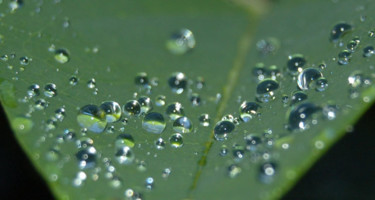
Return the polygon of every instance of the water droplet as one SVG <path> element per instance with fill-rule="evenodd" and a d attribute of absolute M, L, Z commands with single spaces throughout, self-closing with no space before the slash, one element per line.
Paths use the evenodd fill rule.
<path fill-rule="evenodd" d="M 321 77 L 316 80 L 316 85 L 315 87 L 316 91 L 320 92 L 325 91 L 328 86 L 328 81 L 325 77 Z"/>
<path fill-rule="evenodd" d="M 112 123 L 117 121 L 120 120 L 122 113 L 120 105 L 117 102 L 113 101 L 105 101 L 107 102 L 103 102 L 100 106 L 100 109 L 104 111 L 105 118 L 108 123 Z"/>
<path fill-rule="evenodd" d="M 246 150 L 251 151 L 255 151 L 259 145 L 260 143 L 261 145 L 262 141 L 260 137 L 250 134 L 245 137 L 246 145 Z"/>
<path fill-rule="evenodd" d="M 199 117 L 198 121 L 199 120 L 200 125 L 206 127 L 210 125 L 210 121 L 211 121 L 209 114 L 203 114 Z"/>
<path fill-rule="evenodd" d="M 185 29 L 185 28 L 177 32 L 173 34 L 172 34 L 171 38 L 167 41 L 166 46 L 170 53 L 171 52 L 173 54 L 180 55 L 184 54 L 191 50 L 195 47 L 196 43 L 193 33 L 189 29 Z"/>
<path fill-rule="evenodd" d="M 96 149 L 92 146 L 90 146 L 86 148 L 81 150 L 76 153 L 76 157 L 78 160 L 78 164 L 81 169 L 91 168 L 95 166 L 96 165 L 97 153 Z"/>
<path fill-rule="evenodd" d="M 230 178 L 234 178 L 240 174 L 242 170 L 238 165 L 234 164 L 233 164 L 229 166 L 228 169 L 228 175 Z"/>
<path fill-rule="evenodd" d="M 28 118 L 22 117 L 17 117 L 11 120 L 11 126 L 13 130 L 18 133 L 27 133 L 32 129 L 34 124 L 32 120 Z"/>
<path fill-rule="evenodd" d="M 138 101 L 141 107 L 141 114 L 144 114 L 152 110 L 153 109 L 153 105 L 151 99 L 149 97 L 143 96 L 139 98 Z"/>
<path fill-rule="evenodd" d="M 279 84 L 275 80 L 269 79 L 265 79 L 258 84 L 256 89 L 257 95 L 256 93 L 257 100 L 261 102 L 266 103 L 270 101 L 275 99 L 275 91 L 279 88 Z"/>
<path fill-rule="evenodd" d="M 76 143 L 77 148 L 82 149 L 80 148 L 85 149 L 88 147 L 93 145 L 94 141 L 90 138 L 86 137 L 83 137 L 81 138 L 77 140 L 76 140 L 75 144 Z"/>
<path fill-rule="evenodd" d="M 346 50 L 342 50 L 338 55 L 338 64 L 340 65 L 344 65 L 349 64 L 350 60 L 352 56 L 350 51 Z"/>
<path fill-rule="evenodd" d="M 146 114 L 142 122 L 142 128 L 146 130 L 148 132 L 157 134 L 161 134 L 164 130 L 166 126 L 166 124 L 163 115 L 162 115 L 159 113 L 155 112 L 151 112 L 151 113 Z"/>
<path fill-rule="evenodd" d="M 133 148 L 135 146 L 135 142 L 133 138 L 130 134 L 120 134 L 115 141 L 115 145 L 117 148 L 121 148 L 122 147 L 127 146 L 131 148 Z"/>
<path fill-rule="evenodd" d="M 22 7 L 24 3 L 23 0 L 11 0 L 9 3 L 9 7 L 11 10 L 11 12 L 13 12 L 18 9 Z"/>
<path fill-rule="evenodd" d="M 230 121 L 224 120 L 225 121 L 220 121 L 215 125 L 214 130 L 214 135 L 216 140 L 221 141 L 227 139 L 229 133 L 230 134 L 235 128 L 235 127 L 234 123 Z"/>
<path fill-rule="evenodd" d="M 366 77 L 361 71 L 357 70 L 355 71 L 354 71 L 349 75 L 348 80 L 349 85 L 353 88 L 361 87 L 363 86 L 367 86 L 371 84 L 371 82 L 370 78 Z"/>
<path fill-rule="evenodd" d="M 302 90 L 307 90 L 311 88 L 315 88 L 316 86 L 316 80 L 324 76 L 322 74 L 319 70 L 312 68 L 307 68 L 300 73 L 298 77 L 297 82 L 298 87 Z"/>
<path fill-rule="evenodd" d="M 234 145 L 233 150 L 233 155 L 235 159 L 235 160 L 239 161 L 240 160 L 244 157 L 245 151 L 244 152 L 244 147 L 239 145 Z"/>
<path fill-rule="evenodd" d="M 141 110 L 141 106 L 138 101 L 134 100 L 131 100 L 127 102 L 123 107 L 123 111 L 125 115 L 130 116 L 138 116 L 140 114 Z"/>
<path fill-rule="evenodd" d="M 176 93 L 177 94 L 181 94 L 183 92 L 187 85 L 187 80 L 185 74 L 181 72 L 176 72 L 171 75 L 171 76 L 168 80 L 168 84 L 172 90 L 172 92 Z"/>
<path fill-rule="evenodd" d="M 359 37 L 356 37 L 354 38 L 348 42 L 347 47 L 347 48 L 350 52 L 354 52 L 357 48 L 360 42 L 360 41 Z"/>
<path fill-rule="evenodd" d="M 224 115 L 221 120 L 224 121 L 229 121 L 235 124 L 236 125 L 238 125 L 240 122 L 238 118 L 233 116 L 234 115 L 229 114 L 228 115 Z"/>
<path fill-rule="evenodd" d="M 363 57 L 369 57 L 373 55 L 374 53 L 375 55 L 375 51 L 373 46 L 368 46 L 364 48 L 363 51 Z"/>
<path fill-rule="evenodd" d="M 165 143 L 163 139 L 162 138 L 158 138 L 155 142 L 155 145 L 156 149 L 162 150 L 163 149 L 164 149 L 166 144 Z"/>
<path fill-rule="evenodd" d="M 295 91 L 297 92 L 293 92 L 291 99 L 291 105 L 293 105 L 297 103 L 301 102 L 307 99 L 308 97 L 308 96 L 305 92 L 301 91 Z"/>
<path fill-rule="evenodd" d="M 316 124 L 317 122 L 317 113 L 322 110 L 321 109 L 320 107 L 314 104 L 310 103 L 303 103 L 294 107 L 294 105 L 291 109 L 288 116 L 288 126 L 290 130 L 305 130 L 309 128 L 312 124 Z"/>
<path fill-rule="evenodd" d="M 293 75 L 297 75 L 298 73 L 302 72 L 304 65 L 305 67 L 306 61 L 306 60 L 302 54 L 295 54 L 288 57 L 288 59 L 287 66 L 289 73 Z"/>
<path fill-rule="evenodd" d="M 74 130 L 69 129 L 65 129 L 63 132 L 63 140 L 66 141 L 72 141 L 76 138 L 76 134 Z"/>
<path fill-rule="evenodd" d="M 22 57 L 20 59 L 20 64 L 23 65 L 28 65 L 31 60 L 32 59 L 30 59 L 26 56 Z"/>
<path fill-rule="evenodd" d="M 173 128 L 176 132 L 183 133 L 187 133 L 191 132 L 191 131 L 193 128 L 192 122 L 186 117 L 179 117 L 181 118 L 177 118 L 174 122 L 173 124 Z"/>
<path fill-rule="evenodd" d="M 261 182 L 265 183 L 269 183 L 272 182 L 274 175 L 275 177 L 277 167 L 275 163 L 269 162 L 265 163 L 260 166 L 260 175 L 259 177 Z"/>
<path fill-rule="evenodd" d="M 179 148 L 183 146 L 183 136 L 181 134 L 177 133 L 173 134 L 169 139 L 170 143 L 171 146 L 175 148 Z"/>
<path fill-rule="evenodd" d="M 86 172 L 85 174 L 83 171 L 79 171 L 81 172 L 78 172 L 74 180 L 73 181 L 73 185 L 76 187 L 80 187 L 87 178 Z"/>
<path fill-rule="evenodd" d="M 197 77 L 196 82 L 196 88 L 198 89 L 202 89 L 205 85 L 205 81 L 203 77 Z"/>
<path fill-rule="evenodd" d="M 55 118 L 60 121 L 64 121 L 63 120 L 65 117 L 65 109 L 66 108 L 62 107 L 60 109 L 59 107 L 56 111 L 55 109 Z"/>
<path fill-rule="evenodd" d="M 79 112 L 77 116 L 77 121 L 80 126 L 89 130 L 95 133 L 99 133 L 103 132 L 107 125 L 107 121 L 105 119 L 105 115 L 104 111 L 99 108 L 98 106 L 94 105 L 87 105 L 83 107 L 82 107 Z"/>
<path fill-rule="evenodd" d="M 337 42 L 341 37 L 347 33 L 352 30 L 352 26 L 345 22 L 341 22 L 341 23 L 336 24 L 331 31 L 330 36 L 330 40 L 333 42 Z"/>
<path fill-rule="evenodd" d="M 171 104 L 167 107 L 166 112 L 166 113 L 171 120 L 176 120 L 176 119 L 185 115 L 184 112 L 184 108 L 183 108 L 181 103 L 177 102 Z"/>
<path fill-rule="evenodd" d="M 4 61 L 8 61 L 9 58 L 8 55 L 4 54 L 6 55 L 2 55 L 0 58 L 0 60 Z"/>
<path fill-rule="evenodd" d="M 257 63 L 253 69 L 253 75 L 260 81 L 264 79 L 266 75 L 267 71 L 264 66 L 264 63 Z"/>
<path fill-rule="evenodd" d="M 159 106 L 164 106 L 166 102 L 165 103 L 166 97 L 164 95 L 160 95 L 156 97 L 156 105 Z"/>
<path fill-rule="evenodd" d="M 78 78 L 74 76 L 72 76 L 69 80 L 69 84 L 73 86 L 77 85 L 78 81 Z"/>
<path fill-rule="evenodd" d="M 57 127 L 57 121 L 56 123 L 55 119 L 48 119 L 46 122 L 45 127 L 46 131 L 51 131 L 56 129 Z"/>
<path fill-rule="evenodd" d="M 30 86 L 29 87 L 27 91 L 27 94 L 29 97 L 30 98 L 37 96 L 39 96 L 40 92 L 40 86 L 38 84 L 34 84 Z"/>
<path fill-rule="evenodd" d="M 91 79 L 87 82 L 87 87 L 91 89 L 95 88 L 96 86 L 96 80 L 93 78 Z"/>
<path fill-rule="evenodd" d="M 322 63 L 317 66 L 321 69 L 322 69 L 322 70 L 327 68 L 327 65 L 324 63 Z"/>
<path fill-rule="evenodd" d="M 147 74 L 148 73 L 142 72 L 141 72 L 137 74 L 135 78 L 135 84 L 141 86 L 145 86 L 149 84 L 149 80 Z"/>
<path fill-rule="evenodd" d="M 44 88 L 44 95 L 47 97 L 53 97 L 57 95 L 57 89 L 55 84 L 51 83 L 47 84 Z"/>
<path fill-rule="evenodd" d="M 226 145 L 222 145 L 220 149 L 219 154 L 221 156 L 226 156 L 228 154 L 229 150 Z"/>
<path fill-rule="evenodd" d="M 117 176 L 115 176 L 111 178 L 109 182 L 109 185 L 114 188 L 120 188 L 122 184 L 122 180 Z"/>
<path fill-rule="evenodd" d="M 249 102 L 245 101 L 241 104 L 240 109 L 240 115 L 241 119 L 245 122 L 249 122 L 252 119 L 260 114 L 260 112 L 261 106 L 258 104 L 254 102 Z"/>
<path fill-rule="evenodd" d="M 201 102 L 201 99 L 199 94 L 195 93 L 193 93 L 190 98 L 190 102 L 191 102 L 193 106 L 199 106 Z"/>
<path fill-rule="evenodd" d="M 337 116 L 338 107 L 335 105 L 327 105 L 323 107 L 322 112 L 325 118 L 329 120 L 334 120 Z"/>
<path fill-rule="evenodd" d="M 146 188 L 147 189 L 151 190 L 152 188 L 153 190 L 154 184 L 154 179 L 151 177 L 147 177 L 145 182 Z"/>
<path fill-rule="evenodd" d="M 48 108 L 48 103 L 43 99 L 39 99 L 35 102 L 34 107 L 36 110 L 42 110 L 46 108 L 47 106 Z"/>
<path fill-rule="evenodd" d="M 125 196 L 127 200 L 141 200 L 143 199 L 143 195 L 140 193 L 136 192 L 132 189 L 127 189 L 125 192 Z"/>
<path fill-rule="evenodd" d="M 126 146 L 122 146 L 124 147 L 117 148 L 117 150 L 115 154 L 116 159 L 120 164 L 124 164 L 127 165 L 132 163 L 135 157 L 133 152 L 130 147 Z"/>
<path fill-rule="evenodd" d="M 168 178 L 171 173 L 172 172 L 170 168 L 165 168 L 164 170 L 163 168 L 162 175 L 163 178 Z"/>
<path fill-rule="evenodd" d="M 63 64 L 68 62 L 70 58 L 69 59 L 69 54 L 67 50 L 65 49 L 58 49 L 55 51 L 55 55 L 54 57 L 56 61 Z"/>

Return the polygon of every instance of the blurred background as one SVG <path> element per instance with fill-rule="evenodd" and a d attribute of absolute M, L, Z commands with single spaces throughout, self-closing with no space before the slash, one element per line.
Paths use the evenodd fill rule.
<path fill-rule="evenodd" d="M 322 157 L 296 185 L 292 190 L 285 195 L 283 199 L 345 199 L 375 199 L 375 125 L 371 124 L 375 122 L 375 107 L 372 107 L 359 121 L 354 127 L 354 131 L 347 134 Z M 12 133 L 2 108 L 0 106 L 1 122 L 2 132 L 3 136 L 0 141 L 0 155 L 1 159 L 0 170 L 0 199 L 54 199 L 47 187 L 47 186 L 39 176 L 18 145 Z"/>

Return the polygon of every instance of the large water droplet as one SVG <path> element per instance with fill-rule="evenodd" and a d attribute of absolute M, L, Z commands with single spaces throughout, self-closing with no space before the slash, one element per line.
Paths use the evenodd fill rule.
<path fill-rule="evenodd" d="M 176 119 L 185 115 L 184 112 L 184 110 L 182 104 L 178 102 L 176 102 L 171 104 L 167 107 L 166 112 L 166 113 L 171 120 L 176 120 Z"/>
<path fill-rule="evenodd" d="M 336 42 L 345 34 L 352 30 L 352 26 L 349 24 L 345 22 L 341 22 L 341 23 L 336 24 L 331 31 L 330 38 L 330 39 L 332 42 Z"/>
<path fill-rule="evenodd" d="M 95 133 L 99 133 L 103 132 L 107 125 L 107 121 L 105 119 L 105 115 L 104 111 L 99 108 L 98 106 L 94 105 L 87 105 L 83 107 L 82 107 L 79 112 L 77 116 L 77 121 L 80 126 L 89 130 Z"/>
<path fill-rule="evenodd" d="M 256 90 L 257 94 L 256 95 L 258 101 L 266 103 L 270 101 L 275 99 L 275 91 L 279 88 L 279 84 L 275 80 L 269 79 L 265 79 L 258 84 Z"/>
<path fill-rule="evenodd" d="M 155 112 L 151 112 L 151 113 L 146 114 L 142 122 L 142 127 L 148 132 L 157 134 L 161 134 L 165 128 L 166 126 L 166 124 L 163 116 L 159 113 Z"/>
<path fill-rule="evenodd" d="M 233 122 L 225 120 L 221 121 L 220 121 L 215 125 L 214 130 L 214 135 L 216 140 L 221 141 L 227 139 L 229 133 L 230 134 L 235 128 L 235 126 Z"/>
<path fill-rule="evenodd" d="M 105 101 L 107 102 L 103 102 L 100 106 L 100 109 L 104 111 L 105 118 L 108 123 L 110 123 L 118 121 L 121 117 L 122 113 L 120 105 L 117 102 L 113 101 Z"/>
<path fill-rule="evenodd" d="M 179 117 L 181 118 L 177 118 L 174 122 L 173 125 L 173 129 L 178 132 L 181 133 L 187 133 L 191 132 L 191 131 L 193 128 L 192 122 L 186 117 Z"/>
<path fill-rule="evenodd" d="M 134 100 L 131 100 L 127 102 L 123 107 L 123 111 L 125 115 L 130 116 L 138 116 L 140 114 L 141 110 L 141 106 L 138 101 Z"/>
<path fill-rule="evenodd" d="M 297 103 L 301 102 L 307 99 L 308 97 L 308 96 L 305 92 L 301 91 L 297 91 L 293 93 L 291 99 L 291 103 L 289 104 L 293 105 Z"/>
<path fill-rule="evenodd" d="M 288 57 L 288 59 L 287 66 L 289 73 L 293 75 L 297 75 L 298 73 L 302 72 L 304 65 L 305 67 L 306 61 L 306 60 L 302 54 L 295 54 Z"/>
<path fill-rule="evenodd" d="M 363 51 L 363 57 L 369 57 L 375 54 L 375 50 L 373 46 L 368 46 L 364 48 Z"/>
<path fill-rule="evenodd" d="M 171 75 L 171 76 L 168 80 L 168 84 L 171 88 L 173 93 L 180 94 L 183 92 L 187 85 L 187 80 L 185 74 L 181 72 L 176 72 Z"/>
<path fill-rule="evenodd" d="M 298 87 L 302 90 L 307 90 L 311 88 L 316 88 L 316 80 L 324 76 L 322 74 L 319 70 L 312 68 L 307 68 L 300 73 L 298 77 L 297 82 Z"/>
<path fill-rule="evenodd" d="M 288 119 L 288 128 L 291 130 L 304 130 L 308 129 L 311 125 L 316 124 L 317 124 L 317 113 L 322 110 L 321 109 L 320 107 L 314 104 L 310 103 L 304 103 L 291 108 L 291 111 L 289 112 Z"/>
<path fill-rule="evenodd" d="M 169 51 L 173 54 L 180 55 L 187 53 L 190 50 L 194 48 L 196 43 L 193 33 L 188 29 L 181 29 L 181 30 L 173 34 L 172 34 L 171 38 L 167 41 L 166 46 Z"/>
<path fill-rule="evenodd" d="M 261 107 L 260 105 L 254 102 L 248 102 L 246 101 L 242 103 L 240 107 L 240 115 L 241 119 L 245 122 L 249 122 L 252 119 L 260 114 L 260 112 L 259 112 Z"/>
<path fill-rule="evenodd" d="M 69 54 L 67 50 L 65 49 L 58 49 L 55 51 L 55 55 L 54 57 L 56 61 L 63 64 L 68 62 L 70 58 L 69 59 Z"/>

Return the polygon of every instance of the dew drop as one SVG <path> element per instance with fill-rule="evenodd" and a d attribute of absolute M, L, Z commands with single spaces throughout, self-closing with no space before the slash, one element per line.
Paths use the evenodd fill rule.
<path fill-rule="evenodd" d="M 338 55 L 338 64 L 341 65 L 345 65 L 349 64 L 350 60 L 352 56 L 351 52 L 347 50 L 342 50 Z"/>
<path fill-rule="evenodd" d="M 347 47 L 347 49 L 351 52 L 353 52 L 357 49 L 360 42 L 360 41 L 359 37 L 356 37 L 354 38 L 348 42 Z"/>
<path fill-rule="evenodd" d="M 78 164 L 79 168 L 84 169 L 91 168 L 95 166 L 96 165 L 97 153 L 96 149 L 92 146 L 90 146 L 81 150 L 76 153 L 76 157 L 78 161 Z"/>
<path fill-rule="evenodd" d="M 267 184 L 273 181 L 273 177 L 275 176 L 277 167 L 275 163 L 269 162 L 265 163 L 260 166 L 260 173 L 259 177 L 260 181 Z"/>
<path fill-rule="evenodd" d="M 181 94 L 185 89 L 187 85 L 187 80 L 185 74 L 181 72 L 176 72 L 171 75 L 171 76 L 168 80 L 168 84 L 172 90 L 172 92 L 176 93 L 177 94 Z"/>
<path fill-rule="evenodd" d="M 176 120 L 176 119 L 185 115 L 184 112 L 184 108 L 183 108 L 181 103 L 177 102 L 171 104 L 167 107 L 166 112 L 166 113 L 171 120 Z"/>
<path fill-rule="evenodd" d="M 173 134 L 169 139 L 170 143 L 171 146 L 175 148 L 179 148 L 183 146 L 183 136 L 181 134 L 177 133 Z"/>
<path fill-rule="evenodd" d="M 301 72 L 302 72 L 304 65 L 305 67 L 306 61 L 305 57 L 301 54 L 295 54 L 288 57 L 288 59 L 287 66 L 288 70 L 291 75 L 296 75 Z"/>
<path fill-rule="evenodd" d="M 369 57 L 373 55 L 374 53 L 375 55 L 375 51 L 373 46 L 368 46 L 364 48 L 363 51 L 363 57 Z"/>
<path fill-rule="evenodd" d="M 253 151 L 257 150 L 257 148 L 262 142 L 261 138 L 257 136 L 250 134 L 245 137 L 246 145 L 245 149 L 249 151 Z"/>
<path fill-rule="evenodd" d="M 149 97 L 143 96 L 139 98 L 138 101 L 141 107 L 141 114 L 143 114 L 147 113 L 153 109 L 153 105 L 151 99 Z"/>
<path fill-rule="evenodd" d="M 92 146 L 94 142 L 91 138 L 85 137 L 83 137 L 81 138 L 77 140 L 76 140 L 75 144 L 76 143 L 77 148 L 82 149 L 80 148 L 85 149 L 88 147 Z"/>
<path fill-rule="evenodd" d="M 74 76 L 70 77 L 72 78 L 69 78 L 69 84 L 73 86 L 77 85 L 78 81 L 78 78 Z"/>
<path fill-rule="evenodd" d="M 40 86 L 38 84 L 34 84 L 30 86 L 29 87 L 27 91 L 27 94 L 29 98 L 36 97 L 34 96 L 39 96 L 40 92 Z"/>
<path fill-rule="evenodd" d="M 131 148 L 132 148 L 136 145 L 135 144 L 133 137 L 129 134 L 121 134 L 116 138 L 115 142 L 115 146 L 118 148 L 122 148 L 121 147 L 127 146 Z"/>
<path fill-rule="evenodd" d="M 205 85 L 205 81 L 203 77 L 197 77 L 196 82 L 196 88 L 199 89 L 203 89 L 203 88 Z"/>
<path fill-rule="evenodd" d="M 148 132 L 156 134 L 161 134 L 164 130 L 166 126 L 166 124 L 163 115 L 159 113 L 155 112 L 151 112 L 151 113 L 146 114 L 142 122 L 142 128 L 146 130 Z"/>
<path fill-rule="evenodd" d="M 226 145 L 222 145 L 219 151 L 219 155 L 222 156 L 226 156 L 228 154 L 229 150 Z"/>
<path fill-rule="evenodd" d="M 117 148 L 117 150 L 115 154 L 115 157 L 118 163 L 121 164 L 127 165 L 132 163 L 135 157 L 133 152 L 130 147 L 126 146 L 122 146 L 124 147 Z"/>
<path fill-rule="evenodd" d="M 307 90 L 311 88 L 315 88 L 317 79 L 318 79 L 324 76 L 322 74 L 319 70 L 312 68 L 307 68 L 300 73 L 298 77 L 297 82 L 298 87 L 302 90 Z"/>
<path fill-rule="evenodd" d="M 169 51 L 171 53 L 177 55 L 182 55 L 193 49 L 195 47 L 196 43 L 193 33 L 189 29 L 185 29 L 185 28 L 177 32 L 172 34 L 171 38 L 166 42 L 166 47 Z"/>
<path fill-rule="evenodd" d="M 57 121 L 56 123 L 55 119 L 48 119 L 46 122 L 45 127 L 46 131 L 51 131 L 56 129 L 57 127 Z"/>
<path fill-rule="evenodd" d="M 47 84 L 44 88 L 44 95 L 47 97 L 51 97 L 49 98 L 56 96 L 57 94 L 57 88 L 55 84 L 51 83 Z"/>
<path fill-rule="evenodd" d="M 13 12 L 18 9 L 22 7 L 24 3 L 24 1 L 22 0 L 11 0 L 9 3 L 9 7 L 11 10 L 11 12 Z"/>
<path fill-rule="evenodd" d="M 111 178 L 109 182 L 110 187 L 115 188 L 120 188 L 122 184 L 122 180 L 117 176 L 115 176 Z"/>
<path fill-rule="evenodd" d="M 333 42 L 337 42 L 341 37 L 347 33 L 352 30 L 352 26 L 345 22 L 341 22 L 341 23 L 336 24 L 331 31 L 330 38 L 331 41 Z"/>
<path fill-rule="evenodd" d="M 241 104 L 240 109 L 240 115 L 241 119 L 245 122 L 249 122 L 252 119 L 260 114 L 260 112 L 261 106 L 258 104 L 254 102 L 249 102 L 245 101 Z"/>
<path fill-rule="evenodd" d="M 179 117 L 181 118 L 177 118 L 174 122 L 173 124 L 173 128 L 176 132 L 183 133 L 187 133 L 191 132 L 191 131 L 193 128 L 192 122 L 186 117 Z"/>
<path fill-rule="evenodd" d="M 219 141 L 223 141 L 223 140 L 227 139 L 228 135 L 228 134 L 232 133 L 235 128 L 235 124 L 233 122 L 225 120 L 221 121 L 220 121 L 215 125 L 214 129 L 214 133 L 215 139 Z"/>
<path fill-rule="evenodd" d="M 130 116 L 138 116 L 140 114 L 141 110 L 141 106 L 138 101 L 134 100 L 131 100 L 127 102 L 123 107 L 123 111 L 125 115 Z"/>
<path fill-rule="evenodd" d="M 26 56 L 22 57 L 20 59 L 20 64 L 23 65 L 28 65 L 31 60 L 32 59 L 30 59 Z"/>
<path fill-rule="evenodd" d="M 95 88 L 96 86 L 96 80 L 93 78 L 91 78 L 87 83 L 87 87 L 91 89 Z"/>
<path fill-rule="evenodd" d="M 327 105 L 323 107 L 322 112 L 324 117 L 329 120 L 333 120 L 337 117 L 338 107 L 335 105 Z"/>
<path fill-rule="evenodd" d="M 233 158 L 234 156 L 235 160 L 239 161 L 240 160 L 244 157 L 245 151 L 244 152 L 244 147 L 239 145 L 234 145 L 233 150 Z"/>
<path fill-rule="evenodd" d="M 156 106 L 160 106 L 158 107 L 163 106 L 166 104 L 165 100 L 166 102 L 166 97 L 164 95 L 160 95 L 156 97 L 156 103 L 155 101 Z"/>
<path fill-rule="evenodd" d="M 211 121 L 209 114 L 201 114 L 199 118 L 198 118 L 200 125 L 206 127 L 210 125 L 210 121 Z"/>
<path fill-rule="evenodd" d="M 321 109 L 320 107 L 314 104 L 310 103 L 303 103 L 293 107 L 292 107 L 290 113 L 289 111 L 288 120 L 288 128 L 293 131 L 294 130 L 300 130 L 302 131 L 307 129 L 312 125 L 317 123 L 317 113 L 322 110 Z"/>
<path fill-rule="evenodd" d="M 55 118 L 60 121 L 64 121 L 62 120 L 65 118 L 65 114 L 66 112 L 64 107 L 60 107 L 62 108 L 57 108 L 59 109 L 55 110 Z"/>
<path fill-rule="evenodd" d="M 275 80 L 269 79 L 265 79 L 258 84 L 256 89 L 257 95 L 256 93 L 257 100 L 261 102 L 266 103 L 270 101 L 275 99 L 275 91 L 279 88 L 279 84 Z"/>
<path fill-rule="evenodd" d="M 99 110 L 100 108 L 103 112 L 104 111 L 105 118 L 108 123 L 112 123 L 117 121 L 120 120 L 122 113 L 120 105 L 117 102 L 113 101 L 106 101 L 101 104 Z"/>
<path fill-rule="evenodd" d="M 66 141 L 71 141 L 75 140 L 76 136 L 76 134 L 74 130 L 69 129 L 65 129 L 63 132 L 63 140 Z"/>
<path fill-rule="evenodd" d="M 86 129 L 95 133 L 100 133 L 104 131 L 107 125 L 107 121 L 105 119 L 105 115 L 104 111 L 99 108 L 98 106 L 94 105 L 86 105 L 81 108 L 77 116 L 77 121 L 79 125 L 83 128 L 87 128 Z"/>
<path fill-rule="evenodd" d="M 155 145 L 156 149 L 160 150 L 164 149 L 166 145 L 165 142 L 162 138 L 158 138 L 155 142 Z"/>
<path fill-rule="evenodd" d="M 147 74 L 148 73 L 142 72 L 141 72 L 137 74 L 134 81 L 136 85 L 143 86 L 145 86 L 149 84 L 149 80 Z"/>
<path fill-rule="evenodd" d="M 54 57 L 56 61 L 62 64 L 63 64 L 68 62 L 70 58 L 69 59 L 69 54 L 67 50 L 65 49 L 57 49 L 55 52 L 55 53 Z"/>
<path fill-rule="evenodd" d="M 162 175 L 163 178 L 168 178 L 170 175 L 172 171 L 170 168 L 165 168 L 164 170 L 163 168 Z"/>
<path fill-rule="evenodd" d="M 328 85 L 328 81 L 325 77 L 321 77 L 317 79 L 315 83 L 316 83 L 315 90 L 319 92 L 325 91 L 327 89 Z"/>
<path fill-rule="evenodd" d="M 229 166 L 227 170 L 228 171 L 228 175 L 230 178 L 234 178 L 238 176 L 241 172 L 242 170 L 238 165 L 234 164 L 233 164 Z"/>
<path fill-rule="evenodd" d="M 201 99 L 199 94 L 195 93 L 193 93 L 190 98 L 190 102 L 191 102 L 193 106 L 199 106 L 201 103 Z"/>
<path fill-rule="evenodd" d="M 301 102 L 307 99 L 308 97 L 308 96 L 305 92 L 301 91 L 297 91 L 293 93 L 291 99 L 291 103 L 289 104 L 293 105 L 297 103 Z"/>
<path fill-rule="evenodd" d="M 154 188 L 154 179 L 151 177 L 147 177 L 145 181 L 146 189 L 150 190 Z"/>
<path fill-rule="evenodd" d="M 363 72 L 362 72 L 358 70 L 354 71 L 349 75 L 348 80 L 349 85 L 353 88 L 361 87 L 370 85 L 371 84 L 371 80 L 363 74 Z"/>
<path fill-rule="evenodd" d="M 48 103 L 43 99 L 39 99 L 35 102 L 34 107 L 36 110 L 42 110 L 48 107 Z"/>
<path fill-rule="evenodd" d="M 253 75 L 260 81 L 264 79 L 266 75 L 267 71 L 264 66 L 264 63 L 257 63 L 253 69 Z"/>

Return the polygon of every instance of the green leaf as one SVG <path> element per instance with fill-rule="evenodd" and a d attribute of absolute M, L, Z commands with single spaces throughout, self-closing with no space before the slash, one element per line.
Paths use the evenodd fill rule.
<path fill-rule="evenodd" d="M 370 105 L 375 94 L 372 79 L 374 56 L 372 50 L 364 57 L 364 49 L 375 44 L 372 29 L 374 4 L 367 0 L 331 2 L 323 0 L 270 2 L 266 1 L 131 1 L 52 1 L 44 2 L 36 0 L 22 3 L 18 1 L 2 2 L 0 8 L 2 14 L 0 45 L 2 51 L 0 79 L 0 98 L 18 140 L 57 198 L 62 199 L 127 199 L 131 192 L 140 193 L 146 199 L 242 199 L 250 197 L 254 199 L 269 199 L 278 198 L 292 187 L 298 179 L 358 118 Z M 83 130 L 77 121 L 86 128 L 95 126 L 97 131 L 106 125 L 103 110 L 97 110 L 93 118 L 78 114 L 81 107 L 91 104 L 99 106 L 103 101 L 116 101 L 122 106 L 130 100 L 136 100 L 142 96 L 149 96 L 153 102 L 153 112 L 161 113 L 166 120 L 166 129 L 160 134 L 147 132 L 142 125 L 145 116 L 128 116 L 126 122 L 109 123 L 103 133 Z M 307 100 L 291 105 L 293 92 L 297 91 L 298 71 L 292 76 L 287 66 L 288 56 L 302 54 L 307 63 L 301 68 L 313 68 L 316 76 L 321 72 L 328 82 L 328 87 L 314 89 L 316 80 L 304 86 Z M 193 132 L 182 133 L 183 147 L 173 148 L 170 139 L 177 129 L 173 129 L 174 122 L 165 114 L 167 106 L 175 101 L 181 103 L 188 118 L 193 122 Z M 222 142 L 215 132 L 215 125 L 227 114 L 233 115 L 237 124 Z M 197 43 L 193 49 L 179 46 L 170 35 L 184 28 L 191 30 Z M 116 139 L 122 134 L 130 134 L 134 140 L 123 141 L 127 147 L 122 151 L 131 151 L 134 155 L 134 161 L 118 161 Z M 276 78 L 277 85 L 271 93 L 259 94 L 263 76 L 254 75 L 256 67 L 264 65 L 265 78 Z M 248 114 L 248 123 L 240 119 L 240 107 L 243 101 L 256 102 L 260 107 L 257 114 Z M 170 87 L 170 78 L 176 72 L 183 72 L 187 78 L 186 88 L 176 93 Z M 337 57 L 355 37 L 359 38 L 348 62 Z M 330 34 L 335 25 L 341 23 L 351 25 L 333 42 Z M 76 145 L 85 138 L 92 138 L 95 155 L 85 155 L 81 152 L 93 148 Z M 145 72 L 150 83 L 147 87 L 136 85 L 135 80 L 140 72 Z M 200 125 L 199 117 L 205 113 L 209 114 L 211 121 L 208 127 Z M 165 95 L 167 104 L 163 106 L 155 105 L 159 95 Z M 78 157 L 90 156 L 86 167 L 80 167 Z M 157 149 L 155 143 L 161 137 L 166 143 L 165 149 Z M 39 94 L 34 87 L 35 96 L 29 90 L 34 83 L 40 85 Z M 228 155 L 220 155 L 226 145 Z M 249 139 L 261 144 L 250 146 Z M 204 77 L 204 86 L 196 85 Z M 307 112 L 297 113 L 302 108 L 307 108 Z M 146 185 L 150 177 L 155 183 Z M 60 113 L 62 107 L 66 114 Z M 199 102 L 194 93 L 199 95 Z M 230 119 L 224 123 L 232 123 Z"/>

